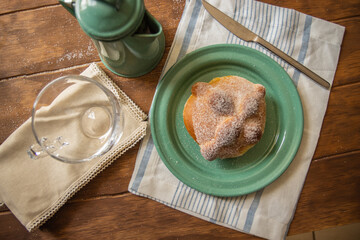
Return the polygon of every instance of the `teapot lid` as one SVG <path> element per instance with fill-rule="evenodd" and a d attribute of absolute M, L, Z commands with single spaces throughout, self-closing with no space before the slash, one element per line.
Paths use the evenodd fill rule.
<path fill-rule="evenodd" d="M 140 25 L 144 15 L 145 9 L 143 0 L 76 0 L 75 15 L 82 29 L 92 38 L 99 40 L 109 41 L 119 39 L 132 34 L 137 30 Z"/>

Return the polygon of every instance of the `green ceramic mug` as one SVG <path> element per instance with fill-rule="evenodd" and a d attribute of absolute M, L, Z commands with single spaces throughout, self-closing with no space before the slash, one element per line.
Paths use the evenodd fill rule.
<path fill-rule="evenodd" d="M 116 74 L 126 77 L 135 77 L 143 75 L 149 72 L 158 64 L 162 57 L 165 47 L 165 39 L 161 24 L 145 9 L 143 0 L 58 0 L 73 16 L 75 16 L 84 32 L 91 37 L 98 51 L 100 58 L 106 67 Z"/>

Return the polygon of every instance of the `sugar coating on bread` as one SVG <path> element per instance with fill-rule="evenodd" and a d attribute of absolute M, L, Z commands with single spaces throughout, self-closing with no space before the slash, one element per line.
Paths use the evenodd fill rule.
<path fill-rule="evenodd" d="M 227 77 L 215 78 L 209 83 L 201 82 L 195 83 L 192 88 L 192 99 L 185 104 L 184 113 L 184 119 L 185 125 L 191 135 L 200 146 L 201 153 L 205 159 L 210 160 L 218 158 L 228 158 L 240 156 L 259 141 L 264 131 L 266 114 L 265 107 L 265 88 L 259 84 L 254 84 L 243 78 L 235 76 L 225 76 Z"/>

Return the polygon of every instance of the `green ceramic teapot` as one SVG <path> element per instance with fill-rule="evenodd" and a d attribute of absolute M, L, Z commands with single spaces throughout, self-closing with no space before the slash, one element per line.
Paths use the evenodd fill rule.
<path fill-rule="evenodd" d="M 87 35 L 91 37 L 105 66 L 118 75 L 126 77 L 135 77 L 143 75 L 151 71 L 158 63 L 161 59 L 165 48 L 165 39 L 161 25 L 145 8 L 143 0 L 58 0 L 78 21 L 81 27 Z"/>

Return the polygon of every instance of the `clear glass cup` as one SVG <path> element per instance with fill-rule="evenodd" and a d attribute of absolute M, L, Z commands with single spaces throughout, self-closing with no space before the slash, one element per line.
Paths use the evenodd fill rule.
<path fill-rule="evenodd" d="M 33 105 L 31 125 L 36 142 L 28 151 L 29 156 L 34 159 L 41 158 L 48 155 L 57 160 L 68 163 L 78 163 L 87 161 L 103 155 L 107 152 L 118 142 L 121 137 L 123 132 L 124 122 L 121 106 L 113 93 L 100 83 L 90 78 L 83 76 L 71 75 L 58 78 L 52 81 L 43 88 L 38 95 Z"/>

